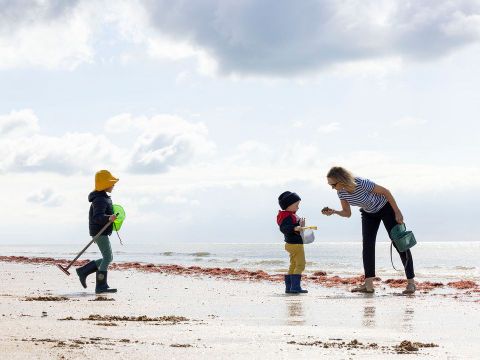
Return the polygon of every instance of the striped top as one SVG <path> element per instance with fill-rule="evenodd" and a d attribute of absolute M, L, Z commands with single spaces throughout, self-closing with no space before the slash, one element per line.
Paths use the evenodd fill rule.
<path fill-rule="evenodd" d="M 356 186 L 354 192 L 350 193 L 343 189 L 338 191 L 337 193 L 340 200 L 345 200 L 352 206 L 358 206 L 362 208 L 365 212 L 370 213 L 376 213 L 388 202 L 384 195 L 377 194 L 371 191 L 375 188 L 375 183 L 367 179 L 364 179 L 359 177 L 355 177 L 354 179 Z"/>

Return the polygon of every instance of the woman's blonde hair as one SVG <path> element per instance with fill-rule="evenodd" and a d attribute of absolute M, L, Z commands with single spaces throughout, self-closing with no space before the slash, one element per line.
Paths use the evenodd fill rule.
<path fill-rule="evenodd" d="M 350 172 L 342 167 L 332 167 L 329 171 L 327 175 L 328 178 L 330 178 L 334 179 L 344 186 L 347 191 L 352 192 L 354 191 L 356 186 L 355 182 L 354 177 L 351 172 Z"/>

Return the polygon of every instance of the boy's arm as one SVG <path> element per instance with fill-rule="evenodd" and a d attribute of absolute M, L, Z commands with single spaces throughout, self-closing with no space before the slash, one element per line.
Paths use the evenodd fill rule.
<path fill-rule="evenodd" d="M 93 210 L 93 221 L 98 224 L 100 225 L 104 225 L 108 223 L 109 219 L 110 216 L 106 214 L 107 204 L 103 199 L 99 198 L 97 198 L 92 202 Z"/>
<path fill-rule="evenodd" d="M 288 235 L 292 234 L 296 232 L 295 229 L 299 224 L 293 222 L 291 217 L 289 216 L 285 218 L 280 225 L 280 230 L 283 234 Z"/>

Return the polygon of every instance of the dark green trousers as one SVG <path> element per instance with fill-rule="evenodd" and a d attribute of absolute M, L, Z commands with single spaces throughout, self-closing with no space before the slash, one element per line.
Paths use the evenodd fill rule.
<path fill-rule="evenodd" d="M 101 259 L 95 260 L 97 267 L 99 271 L 107 271 L 108 267 L 112 261 L 113 259 L 113 255 L 110 242 L 109 237 L 105 235 L 101 235 L 96 241 L 103 258 Z"/>

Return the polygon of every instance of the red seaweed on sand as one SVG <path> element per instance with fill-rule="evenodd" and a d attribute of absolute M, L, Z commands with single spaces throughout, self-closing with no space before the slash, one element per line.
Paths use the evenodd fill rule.
<path fill-rule="evenodd" d="M 419 290 L 428 291 L 432 290 L 436 288 L 439 288 L 444 286 L 444 284 L 440 282 L 434 282 L 426 281 L 424 282 L 418 282 L 416 283 L 418 291 Z M 403 288 L 407 285 L 407 280 L 405 279 L 388 279 L 383 282 L 388 285 L 392 288 Z"/>
<path fill-rule="evenodd" d="M 478 287 L 478 283 L 477 285 L 474 281 L 462 280 L 461 281 L 451 282 L 448 283 L 448 285 L 457 289 L 474 289 Z"/>
<path fill-rule="evenodd" d="M 262 270 L 252 271 L 244 269 L 222 268 L 212 268 L 196 266 L 184 266 L 172 264 L 166 265 L 157 265 L 150 263 L 126 262 L 124 263 L 112 263 L 111 268 L 117 270 L 135 270 L 156 273 L 197 276 L 205 276 L 222 278 L 232 280 L 247 280 L 260 281 L 283 282 L 283 274 L 270 274 Z M 364 282 L 364 276 L 347 277 L 333 276 L 327 276 L 327 273 L 323 271 L 317 271 L 310 275 L 304 274 L 304 280 L 327 287 L 356 286 Z M 33 264 L 42 264 L 53 265 L 60 264 L 65 265 L 70 262 L 65 259 L 17 256 L 0 256 L 0 261 Z M 461 290 L 468 289 L 476 292 L 480 291 L 479 285 L 472 281 L 461 280 L 463 281 L 449 282 L 448 286 Z M 417 289 L 426 291 L 445 286 L 443 283 L 426 281 L 417 283 Z M 406 286 L 406 279 L 388 279 L 382 282 L 392 288 L 402 288 Z M 82 260 L 75 263 L 77 267 L 85 264 L 90 260 Z M 378 277 L 373 280 L 379 282 L 382 280 Z"/>

